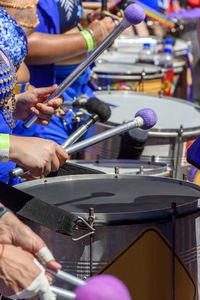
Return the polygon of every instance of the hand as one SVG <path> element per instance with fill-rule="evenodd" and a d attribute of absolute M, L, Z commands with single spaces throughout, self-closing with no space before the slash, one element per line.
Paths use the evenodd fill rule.
<path fill-rule="evenodd" d="M 119 10 L 117 6 L 119 4 L 117 3 L 107 3 L 107 11 L 113 14 L 114 15 L 115 15 L 122 18 L 123 17 L 123 13 Z M 93 15 L 93 20 L 100 19 L 101 19 L 101 8 L 97 8 L 99 9 L 94 10 Z"/>
<path fill-rule="evenodd" d="M 179 12 L 180 10 L 180 5 L 179 1 L 174 1 L 176 2 L 172 2 L 173 11 L 175 12 Z"/>
<path fill-rule="evenodd" d="M 11 135 L 10 137 L 9 160 L 15 162 L 19 165 L 28 170 L 30 170 L 31 175 L 36 176 L 40 176 L 42 175 L 47 176 L 50 172 L 54 172 L 58 170 L 65 162 L 69 158 L 66 152 L 61 146 L 56 143 L 52 141 L 39 138 L 31 137 L 19 137 Z"/>
<path fill-rule="evenodd" d="M 32 297 L 36 295 L 42 296 L 42 299 L 47 300 L 55 300 L 55 296 L 50 290 L 49 284 L 47 278 L 45 277 L 44 270 L 41 269 L 41 267 L 31 254 L 18 247 L 10 245 L 1 245 L 0 251 L 2 251 L 2 256 L 0 260 L 0 291 L 2 295 L 8 297 L 12 299 L 23 299 Z"/>
<path fill-rule="evenodd" d="M 117 15 L 119 17 L 123 17 L 123 13 L 119 10 L 117 6 L 118 6 L 118 3 L 108 3 L 108 11 L 112 13 L 113 14 Z"/>
<path fill-rule="evenodd" d="M 24 121 L 32 114 L 36 115 L 38 118 L 36 124 L 47 125 L 48 125 L 49 121 L 51 117 L 55 112 L 58 107 L 62 104 L 63 100 L 61 97 L 52 99 L 47 103 L 40 103 L 45 100 L 57 89 L 57 85 L 53 85 L 53 86 L 45 88 L 33 88 L 24 93 L 17 95 L 16 96 L 16 108 L 13 117 L 16 120 L 20 120 Z"/>
<path fill-rule="evenodd" d="M 107 17 L 101 20 L 96 20 L 89 25 L 88 27 L 93 31 L 95 39 L 96 45 L 97 46 L 101 43 L 110 32 L 114 30 L 115 26 L 114 22 L 113 21 L 110 17 Z"/>
<path fill-rule="evenodd" d="M 20 221 L 12 212 L 6 212 L 0 219 L 0 243 L 13 245 L 19 247 L 35 256 L 39 260 L 43 263 L 49 268 L 56 271 L 56 270 L 61 268 L 61 265 L 56 262 L 51 253 L 42 239 L 36 234 L 27 226 Z M 46 256 L 43 255 L 44 251 L 46 251 Z M 45 248 L 46 250 L 40 250 Z M 42 255 L 40 255 L 41 253 L 42 251 Z"/>

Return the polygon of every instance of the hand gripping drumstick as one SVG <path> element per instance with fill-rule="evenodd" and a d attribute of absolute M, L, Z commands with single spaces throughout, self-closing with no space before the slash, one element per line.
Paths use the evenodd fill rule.
<path fill-rule="evenodd" d="M 93 299 L 98 300 L 131 300 L 130 294 L 127 288 L 123 282 L 117 278 L 111 275 L 102 275 L 94 276 L 90 278 L 86 281 L 84 281 L 76 277 L 61 270 L 59 270 L 56 272 L 50 270 L 46 270 L 56 277 L 77 287 L 75 289 L 73 292 L 53 286 L 50 287 L 51 291 L 59 297 L 66 299 L 84 300 L 88 299 L 89 300 Z"/>
<path fill-rule="evenodd" d="M 124 31 L 125 29 L 131 25 L 135 25 L 139 23 L 144 20 L 145 16 L 145 12 L 144 11 L 139 5 L 135 4 L 131 4 L 125 9 L 124 13 L 124 17 L 118 26 L 116 26 L 114 30 L 108 35 L 96 49 L 92 52 L 90 56 L 83 61 L 72 73 L 63 81 L 55 92 L 47 99 L 43 102 L 46 103 L 48 102 L 52 99 L 60 96 L 78 77 L 84 72 L 87 67 L 93 63 L 96 59 L 106 48 L 110 46 L 114 39 L 118 37 L 120 33 Z M 35 115 L 32 115 L 28 120 L 24 122 L 23 126 L 27 129 L 38 119 Z"/>
<path fill-rule="evenodd" d="M 142 109 L 136 113 L 135 118 L 134 120 L 128 122 L 114 128 L 101 133 L 80 142 L 78 142 L 70 146 L 65 148 L 66 152 L 70 155 L 70 154 L 75 153 L 83 149 L 103 141 L 116 135 L 122 134 L 123 133 L 131 129 L 136 128 L 140 128 L 146 130 L 150 129 L 151 128 L 156 124 L 157 120 L 157 116 L 155 112 L 151 109 Z M 20 176 L 26 173 L 27 171 L 23 169 L 18 167 L 13 170 L 9 173 L 10 177 L 13 178 Z"/>

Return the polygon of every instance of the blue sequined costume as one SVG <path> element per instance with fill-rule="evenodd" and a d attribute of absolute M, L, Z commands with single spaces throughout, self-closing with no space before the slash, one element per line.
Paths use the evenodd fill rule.
<path fill-rule="evenodd" d="M 18 67 L 21 64 L 25 57 L 27 53 L 27 39 L 26 34 L 24 31 L 12 17 L 0 6 L 0 48 L 2 48 L 7 54 L 12 61 L 14 66 L 14 67 Z"/>
<path fill-rule="evenodd" d="M 76 25 L 81 19 L 83 11 L 81 3 L 81 0 L 49 0 L 48 2 L 44 0 L 39 0 L 38 5 L 38 15 L 40 23 L 35 30 L 39 32 L 59 34 L 60 32 L 60 15 L 57 14 L 63 8 L 65 14 L 64 18 L 69 27 L 68 29 Z M 40 66 L 31 66 L 29 67 L 31 74 L 31 83 L 37 87 L 49 85 L 55 83 L 59 84 L 78 66 L 65 66 L 45 65 Z M 71 113 L 67 113 L 65 120 L 69 125 L 65 126 L 63 120 L 54 115 L 51 120 L 49 125 L 44 127 L 38 126 L 37 133 L 40 137 L 50 139 L 60 144 L 74 131 L 76 125 L 71 124 Z M 77 97 L 84 93 L 85 93 L 90 97 L 94 96 L 91 89 L 87 85 L 90 75 L 90 69 L 88 68 L 63 94 L 65 101 L 72 101 L 73 97 Z M 68 9 L 70 8 L 70 14 Z"/>
<path fill-rule="evenodd" d="M 15 67 L 18 67 L 24 59 L 27 53 L 27 40 L 25 32 L 23 30 L 11 16 L 0 6 L 0 47 L 7 55 L 9 60 L 10 59 Z M 9 171 L 15 168 L 16 164 L 12 162 L 5 162 L 0 164 L 0 180 L 6 183 L 14 184 L 13 182 L 9 177 Z M 5 133 L 12 134 L 12 129 L 6 117 L 7 111 L 2 110 L 4 106 L 0 106 L 0 133 Z M 2 96 L 3 96 L 2 91 L 3 86 L 0 86 L 0 101 L 4 102 Z M 15 75 L 14 69 L 11 68 L 11 74 Z M 7 83 L 11 85 L 11 81 Z"/>

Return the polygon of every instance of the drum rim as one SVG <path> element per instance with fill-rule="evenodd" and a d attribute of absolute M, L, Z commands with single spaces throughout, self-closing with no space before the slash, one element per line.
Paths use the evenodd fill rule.
<path fill-rule="evenodd" d="M 26 182 L 16 185 L 17 189 L 24 191 L 23 188 L 36 186 L 59 182 L 59 183 L 83 180 L 102 180 L 109 179 L 120 180 L 120 178 L 125 179 L 133 179 L 137 181 L 139 180 L 158 181 L 181 185 L 188 186 L 197 190 L 200 191 L 200 186 L 193 183 L 171 178 L 150 176 L 136 175 L 127 175 L 123 174 L 118 176 L 106 174 L 88 174 L 86 175 L 71 175 L 40 179 L 35 180 Z M 138 224 L 136 223 L 164 220 L 171 219 L 172 213 L 171 208 L 166 207 L 166 208 L 154 210 L 149 210 L 147 211 L 143 210 L 135 212 L 134 211 L 117 213 L 96 213 L 95 226 L 115 225 Z M 193 201 L 179 205 L 178 205 L 176 210 L 177 214 L 177 218 L 185 215 L 189 215 L 195 213 L 200 209 L 198 206 L 198 201 L 200 198 L 196 197 L 198 198 Z M 88 213 L 84 212 L 81 213 L 72 211 L 71 213 L 84 218 L 88 219 Z"/>
<path fill-rule="evenodd" d="M 112 65 L 129 66 L 130 68 L 130 64 L 126 63 L 111 63 L 108 62 L 104 63 L 100 63 L 91 70 L 96 74 L 104 74 L 106 75 L 107 73 L 112 74 L 118 75 L 122 75 L 125 73 L 110 73 L 112 72 L 108 70 L 108 72 L 103 72 L 95 71 L 99 66 L 106 65 L 106 66 L 109 65 L 114 66 Z M 149 67 L 150 70 L 150 65 L 153 66 L 154 70 L 154 72 L 152 71 L 148 73 L 147 74 L 146 72 L 147 76 L 163 73 L 163 68 L 159 67 L 161 66 L 157 66 L 154 64 L 153 63 L 151 64 L 143 63 L 145 64 L 138 62 L 140 63 L 135 63 L 133 66 L 131 63 L 131 67 L 138 66 L 140 67 L 144 66 Z M 140 74 L 140 72 L 135 73 L 131 73 L 129 70 L 128 72 L 124 74 L 127 76 L 135 75 L 139 76 Z"/>
<path fill-rule="evenodd" d="M 87 167 L 87 164 L 90 164 L 89 168 L 94 168 L 96 171 L 96 167 L 104 168 L 108 168 L 113 169 L 113 173 L 106 173 L 106 170 L 102 171 L 106 174 L 113 174 L 114 172 L 114 168 L 117 167 L 119 168 L 119 172 L 120 174 L 120 169 L 126 169 L 127 166 L 130 165 L 130 168 L 127 168 L 127 173 L 123 173 L 121 174 L 131 175 L 131 171 L 135 166 L 135 169 L 139 169 L 140 167 L 144 167 L 144 170 L 139 171 L 134 175 L 142 175 L 147 176 L 145 175 L 156 176 L 162 176 L 163 173 L 166 176 L 170 174 L 169 166 L 167 163 L 163 162 L 157 162 L 145 160 L 141 160 L 119 159 L 93 159 L 89 160 L 81 159 L 79 160 L 71 160 L 67 161 L 68 164 L 72 163 L 73 164 L 81 165 Z M 125 166 L 123 167 L 118 164 L 124 164 Z M 113 164 L 112 166 L 106 165 L 108 164 Z M 134 167 L 134 163 L 136 164 Z M 149 168 L 146 167 L 149 166 Z"/>
<path fill-rule="evenodd" d="M 167 167 L 166 163 L 160 162 L 148 161 L 129 159 L 92 159 L 86 160 L 84 159 L 80 160 L 82 159 L 75 160 L 77 159 L 73 159 L 73 160 L 66 161 L 70 163 L 71 162 L 76 163 L 78 164 L 79 162 L 84 164 L 85 163 L 94 163 L 92 162 L 102 163 L 106 164 L 107 162 L 112 163 L 122 163 L 127 164 L 127 165 L 131 163 L 135 163 L 139 165 L 150 165 L 148 166 L 154 165 L 160 167 L 158 168 L 163 167 L 163 168 Z"/>

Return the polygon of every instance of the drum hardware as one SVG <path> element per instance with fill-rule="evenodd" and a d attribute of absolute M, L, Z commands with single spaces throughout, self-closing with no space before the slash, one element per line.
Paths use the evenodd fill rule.
<path fill-rule="evenodd" d="M 136 173 L 142 175 L 144 174 L 144 167 L 142 166 L 140 166 L 140 168 L 138 172 Z"/>
<path fill-rule="evenodd" d="M 119 175 L 119 167 L 115 166 L 114 168 L 115 178 L 118 179 Z"/>
<path fill-rule="evenodd" d="M 143 92 L 144 90 L 144 79 L 146 75 L 146 71 L 145 73 L 144 68 L 141 74 L 141 85 L 140 92 Z"/>
<path fill-rule="evenodd" d="M 93 244 L 94 238 L 92 233 L 90 236 L 90 276 L 94 275 L 93 274 Z M 90 208 L 89 211 L 89 216 L 88 221 L 89 221 L 91 226 L 95 225 L 94 224 L 95 216 L 94 212 L 94 208 Z"/>
<path fill-rule="evenodd" d="M 50 100 L 59 96 L 81 75 L 97 58 L 106 48 L 110 46 L 116 37 L 117 37 L 127 28 L 132 25 L 135 25 L 140 23 L 144 20 L 145 16 L 144 10 L 138 5 L 136 4 L 131 4 L 125 9 L 124 13 L 124 17 L 120 23 L 120 24 L 116 26 L 114 30 L 101 42 L 99 46 L 95 48 L 93 52 L 70 74 L 59 86 L 57 90 L 47 99 L 43 102 L 47 104 Z M 28 120 L 24 122 L 24 128 L 28 128 L 37 120 L 36 116 L 32 115 Z"/>
<path fill-rule="evenodd" d="M 175 178 L 179 178 L 177 176 L 179 175 L 181 163 L 182 163 L 182 156 L 180 155 L 181 153 L 181 147 L 182 149 L 183 152 L 183 147 L 180 146 L 182 146 L 182 138 L 184 130 L 182 125 L 180 125 L 180 127 L 177 132 L 178 133 L 177 140 L 177 150 L 176 161 L 175 174 Z"/>
<path fill-rule="evenodd" d="M 81 240 L 86 237 L 93 235 L 95 232 L 95 228 L 94 230 L 92 223 L 93 225 L 93 220 L 91 223 L 91 221 L 93 217 L 92 215 L 89 215 L 88 220 L 86 220 L 83 218 L 79 216 L 78 217 L 77 222 L 77 226 L 74 228 L 77 230 L 81 228 L 83 229 L 83 228 L 87 227 L 90 231 L 87 233 L 77 237 L 72 237 L 72 240 L 76 242 L 77 241 Z"/>
<path fill-rule="evenodd" d="M 176 213 L 177 215 L 176 208 L 176 203 L 174 202 L 171 203 L 172 215 L 172 300 L 175 300 L 175 256 L 176 234 Z"/>

